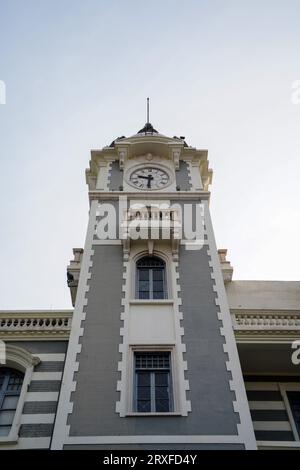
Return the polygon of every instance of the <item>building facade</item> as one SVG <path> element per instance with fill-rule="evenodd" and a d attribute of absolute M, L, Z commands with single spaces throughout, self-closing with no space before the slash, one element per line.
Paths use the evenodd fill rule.
<path fill-rule="evenodd" d="M 0 371 L 0 448 L 103 449 L 213 449 L 300 448 L 300 366 L 291 358 L 300 332 L 300 282 L 232 281 L 232 268 L 226 258 L 226 250 L 217 250 L 209 209 L 211 171 L 208 166 L 207 151 L 190 147 L 183 137 L 167 137 L 157 132 L 149 122 L 142 129 L 130 138 L 120 137 L 101 150 L 92 151 L 90 165 L 86 173 L 90 203 L 89 221 L 84 249 L 74 249 L 74 258 L 68 267 L 68 281 L 74 310 L 64 311 L 0 312 L 0 337 L 5 355 Z"/>

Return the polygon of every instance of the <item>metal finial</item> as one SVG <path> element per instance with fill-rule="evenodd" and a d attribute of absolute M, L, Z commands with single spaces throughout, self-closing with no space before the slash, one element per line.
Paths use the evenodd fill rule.
<path fill-rule="evenodd" d="M 149 96 L 147 99 L 147 123 L 151 122 L 149 120 Z"/>

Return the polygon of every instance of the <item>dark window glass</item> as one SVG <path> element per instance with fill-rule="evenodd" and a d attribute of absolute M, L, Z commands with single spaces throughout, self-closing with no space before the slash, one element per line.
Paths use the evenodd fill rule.
<path fill-rule="evenodd" d="M 140 412 L 168 412 L 172 411 L 172 400 L 170 374 L 170 352 L 141 352 L 139 353 L 135 353 L 135 380 L 136 384 L 135 391 L 135 411 Z"/>
<path fill-rule="evenodd" d="M 166 284 L 165 277 L 165 264 L 163 260 L 154 256 L 148 256 L 140 259 L 137 263 L 137 297 L 140 299 L 162 299 L 167 298 L 167 296 L 165 284 Z"/>
<path fill-rule="evenodd" d="M 10 432 L 13 421 L 19 398 L 23 382 L 24 375 L 20 372 L 12 369 L 2 367 L 4 368 L 0 368 L 0 437 L 7 436 Z"/>
<path fill-rule="evenodd" d="M 298 433 L 299 439 L 300 437 L 300 391 L 289 391 L 288 390 L 287 395 L 295 424 Z"/>

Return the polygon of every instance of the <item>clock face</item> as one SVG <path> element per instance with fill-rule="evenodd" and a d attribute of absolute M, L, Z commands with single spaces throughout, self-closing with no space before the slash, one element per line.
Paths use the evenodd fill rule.
<path fill-rule="evenodd" d="M 137 169 L 131 173 L 130 178 L 130 183 L 137 188 L 141 190 L 152 190 L 161 189 L 168 185 L 169 181 L 169 175 L 163 170 L 159 168 L 151 167 L 147 167 L 138 169 Z"/>

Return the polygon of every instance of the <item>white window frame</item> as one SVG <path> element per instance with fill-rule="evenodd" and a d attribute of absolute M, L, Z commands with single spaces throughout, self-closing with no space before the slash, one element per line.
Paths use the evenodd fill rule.
<path fill-rule="evenodd" d="M 178 388 L 179 384 L 176 370 L 175 345 L 131 345 L 129 348 L 129 359 L 128 381 L 127 410 L 126 416 L 156 416 L 181 415 L 179 407 L 179 396 Z M 170 352 L 170 374 L 172 399 L 172 411 L 168 412 L 158 412 L 154 411 L 148 412 L 139 412 L 134 409 L 135 389 L 135 353 L 140 352 Z"/>
<path fill-rule="evenodd" d="M 141 299 L 139 296 L 140 292 L 139 287 L 139 269 L 138 262 L 144 258 L 147 258 L 152 256 L 150 255 L 145 255 L 141 257 L 136 261 L 135 294 L 135 298 L 138 300 L 168 300 L 167 275 L 167 270 L 166 261 L 162 258 L 156 255 L 152 255 L 156 258 L 162 261 L 164 266 L 160 266 L 157 268 L 161 269 L 162 273 L 163 281 L 162 279 L 163 285 L 163 293 L 164 295 L 162 299 L 155 299 L 153 296 L 153 269 L 155 269 L 155 267 L 151 267 L 147 268 L 149 272 L 149 299 Z"/>
<path fill-rule="evenodd" d="M 162 354 L 167 353 L 169 356 L 169 369 L 162 369 L 162 371 L 168 370 L 169 386 L 169 412 L 163 412 L 163 414 L 173 412 L 174 407 L 173 400 L 173 390 L 172 371 L 171 352 L 167 351 L 155 351 Z M 145 372 L 148 372 L 150 375 L 150 387 L 151 395 L 150 399 L 151 403 L 151 409 L 150 413 L 154 413 L 158 412 L 154 409 L 156 400 L 155 397 L 155 373 L 159 370 L 157 369 L 149 370 L 151 369 L 145 369 Z M 133 408 L 135 411 L 140 413 L 137 409 L 138 396 L 137 393 L 137 371 L 135 361 L 136 354 L 138 354 L 147 351 L 134 351 L 134 372 L 133 395 Z M 154 352 L 150 350 L 150 354 Z"/>
<path fill-rule="evenodd" d="M 32 356 L 28 351 L 26 351 L 20 347 L 12 346 L 6 343 L 6 361 L 3 367 L 14 369 L 24 373 L 24 377 L 22 386 L 12 425 L 8 436 L 4 436 L 0 437 L 0 444 L 16 444 L 18 441 L 18 436 L 21 420 L 22 412 L 27 392 L 31 379 L 34 367 L 36 365 L 40 362 L 40 358 Z"/>
<path fill-rule="evenodd" d="M 292 411 L 287 394 L 287 392 L 292 391 L 299 391 L 300 393 L 300 383 L 279 383 L 280 392 L 281 392 L 286 409 L 289 419 L 290 424 L 293 432 L 295 441 L 300 441 L 300 436 L 297 430 Z M 299 379 L 300 381 L 300 376 Z"/>
<path fill-rule="evenodd" d="M 138 288 L 137 269 L 137 265 L 138 261 L 144 257 L 149 256 L 149 252 L 144 250 L 135 254 L 131 259 L 130 265 L 131 273 L 131 290 L 131 299 L 139 303 L 156 303 L 173 301 L 173 291 L 174 287 L 173 284 L 177 281 L 172 279 L 171 264 L 170 264 L 172 260 L 170 260 L 168 255 L 162 252 L 154 250 L 153 255 L 154 256 L 161 259 L 165 263 L 164 276 L 164 281 L 165 295 L 164 299 L 138 299 Z"/>

